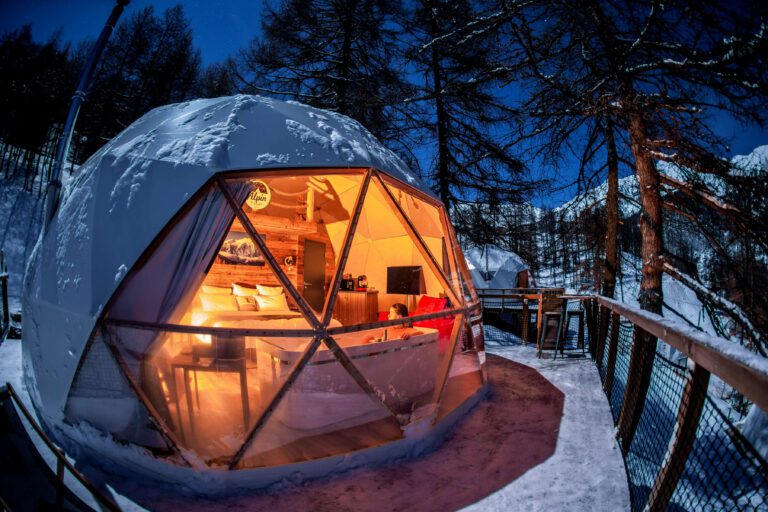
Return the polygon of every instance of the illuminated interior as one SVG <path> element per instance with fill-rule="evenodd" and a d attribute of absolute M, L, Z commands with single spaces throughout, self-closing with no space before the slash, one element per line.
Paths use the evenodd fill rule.
<path fill-rule="evenodd" d="M 270 466 L 320 458 L 374 446 L 402 438 L 407 425 L 418 422 L 437 423 L 484 385 L 482 332 L 470 323 L 471 283 L 443 207 L 437 200 L 374 170 L 333 170 L 258 172 L 219 176 L 193 197 L 125 279 L 110 303 L 70 394 L 67 410 L 70 421 L 87 421 L 125 440 L 161 451 L 190 450 L 210 465 L 234 469 Z M 151 441 L 136 428 L 117 427 L 88 408 L 85 380 L 96 378 L 100 360 L 94 347 L 112 355 L 124 378 L 122 396 L 135 394 L 136 425 L 150 418 L 158 433 Z"/>

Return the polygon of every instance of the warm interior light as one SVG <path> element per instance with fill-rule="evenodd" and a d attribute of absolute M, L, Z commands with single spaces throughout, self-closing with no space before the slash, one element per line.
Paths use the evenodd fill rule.
<path fill-rule="evenodd" d="M 208 317 L 209 313 L 202 311 L 194 311 L 191 316 L 191 325 L 196 326 L 201 326 Z M 195 337 L 202 343 L 208 345 L 212 345 L 212 340 L 211 335 L 205 334 L 195 334 Z"/>

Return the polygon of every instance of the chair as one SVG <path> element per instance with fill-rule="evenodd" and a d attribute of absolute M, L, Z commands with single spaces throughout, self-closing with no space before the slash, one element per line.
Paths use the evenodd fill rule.
<path fill-rule="evenodd" d="M 542 297 L 539 309 L 541 315 L 538 322 L 538 341 L 537 346 L 539 359 L 544 350 L 554 350 L 554 354 L 553 358 L 556 358 L 558 350 L 562 353 L 562 330 L 566 315 L 567 300 L 556 297 L 547 297 Z"/>
<path fill-rule="evenodd" d="M 566 308 L 565 320 L 562 329 L 561 335 L 563 343 L 567 342 L 568 331 L 572 318 L 576 317 L 578 321 L 577 339 L 577 343 L 576 347 L 582 349 L 582 355 L 586 355 L 586 347 L 584 343 L 584 324 L 583 309 L 581 301 L 578 301 L 578 308 L 570 310 Z"/>

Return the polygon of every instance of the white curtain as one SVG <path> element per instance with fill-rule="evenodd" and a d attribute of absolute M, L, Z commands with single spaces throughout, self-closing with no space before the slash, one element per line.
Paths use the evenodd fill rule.
<path fill-rule="evenodd" d="M 176 224 L 165 238 L 160 241 L 154 252 L 142 266 L 133 270 L 122 287 L 109 313 L 111 318 L 156 323 L 172 323 L 178 321 L 205 277 L 205 273 L 219 249 L 222 238 L 232 222 L 235 214 L 217 185 L 207 191 Z M 249 191 L 248 181 L 239 181 L 228 185 L 238 205 L 243 202 Z"/>

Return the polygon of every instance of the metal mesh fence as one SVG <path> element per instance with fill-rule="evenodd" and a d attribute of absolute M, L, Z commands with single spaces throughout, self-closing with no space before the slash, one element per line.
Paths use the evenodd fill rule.
<path fill-rule="evenodd" d="M 671 509 L 696 510 L 768 511 L 768 465 L 709 396 L 705 400 L 704 406 L 694 442 L 681 478 L 669 504 Z"/>
<path fill-rule="evenodd" d="M 618 421 L 629 371 L 629 363 L 632 344 L 632 337 L 633 329 L 630 323 L 621 322 L 619 326 L 619 333 L 617 347 L 617 351 L 613 383 L 610 394 L 608 396 L 609 403 L 614 422 Z"/>
<path fill-rule="evenodd" d="M 665 510 L 743 510 L 768 511 L 768 465 L 708 394 L 704 399 L 701 415 L 689 453 L 683 464 L 680 478 Z M 687 368 L 671 361 L 657 351 L 654 358 L 648 391 L 632 442 L 624 455 L 630 490 L 632 510 L 644 510 L 668 455 L 668 450 L 674 434 L 684 388 L 689 374 Z M 618 424 L 630 366 L 630 356 L 633 340 L 633 325 L 623 319 L 619 325 L 617 348 L 613 378 L 607 396 L 614 420 Z M 610 323 L 599 369 L 601 379 L 606 385 L 610 336 Z"/>
<path fill-rule="evenodd" d="M 633 510 L 643 510 L 665 457 L 674 428 L 684 382 L 684 369 L 656 354 L 643 412 L 640 418 L 635 436 L 625 457 L 625 462 L 630 482 L 630 493 Z"/>

